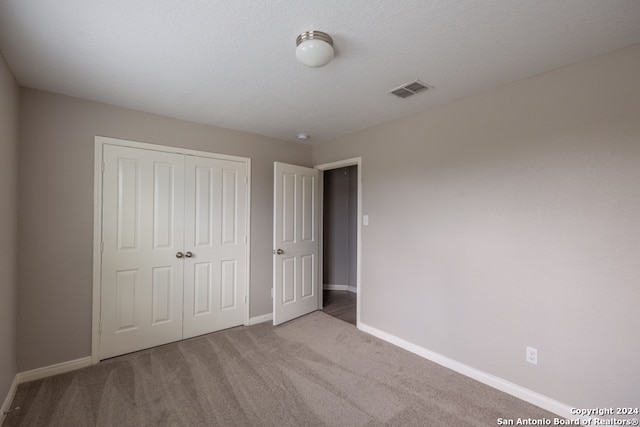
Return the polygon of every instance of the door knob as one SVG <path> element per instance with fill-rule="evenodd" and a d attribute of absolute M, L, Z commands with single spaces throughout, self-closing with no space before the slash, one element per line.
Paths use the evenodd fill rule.
<path fill-rule="evenodd" d="M 185 255 L 181 252 L 177 252 L 176 254 L 176 258 L 181 258 Z"/>
<path fill-rule="evenodd" d="M 186 252 L 185 256 L 188 258 L 190 258 L 194 256 L 195 255 L 191 252 L 190 251 Z"/>
<path fill-rule="evenodd" d="M 285 252 L 281 249 L 276 249 L 278 250 L 274 250 L 273 253 L 279 255 L 281 255 Z"/>

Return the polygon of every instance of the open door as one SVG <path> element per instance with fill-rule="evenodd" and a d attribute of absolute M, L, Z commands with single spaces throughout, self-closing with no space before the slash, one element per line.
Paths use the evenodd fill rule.
<path fill-rule="evenodd" d="M 274 272 L 273 283 L 273 324 L 277 325 L 309 313 L 318 309 L 318 265 L 319 247 L 318 224 L 318 186 L 319 172 L 315 169 L 274 162 L 274 225 L 273 268 Z"/>

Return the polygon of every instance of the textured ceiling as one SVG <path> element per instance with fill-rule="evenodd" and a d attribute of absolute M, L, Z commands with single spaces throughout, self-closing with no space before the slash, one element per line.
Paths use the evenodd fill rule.
<path fill-rule="evenodd" d="M 303 131 L 311 136 L 309 142 L 318 143 L 409 114 L 625 46 L 640 42 L 640 1 L 636 0 L 348 0 L 279 0 L 275 1 L 255 0 L 0 0 L 0 48 L 20 85 L 193 121 L 290 140 Z M 327 67 L 308 69 L 295 61 L 295 38 L 301 31 L 321 30 L 333 36 L 337 56 Z M 435 88 L 404 100 L 388 94 L 388 90 L 417 78 Z"/>

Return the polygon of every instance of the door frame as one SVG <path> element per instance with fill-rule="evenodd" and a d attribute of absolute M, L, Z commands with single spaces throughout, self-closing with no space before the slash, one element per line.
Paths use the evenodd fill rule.
<path fill-rule="evenodd" d="M 356 310 L 356 327 L 360 329 L 361 317 L 361 299 L 362 294 L 361 275 L 362 233 L 362 157 L 356 157 L 343 160 L 317 165 L 313 167 L 321 171 L 319 186 L 319 213 L 319 237 L 320 235 L 319 246 L 318 287 L 320 288 L 318 294 L 318 307 L 323 308 L 323 255 L 324 237 L 323 216 L 324 194 L 324 171 L 336 169 L 349 166 L 357 166 L 357 234 L 356 239 L 357 243 L 356 260 L 356 285 L 357 289 Z"/>
<path fill-rule="evenodd" d="M 244 325 L 249 325 L 250 289 L 251 277 L 250 279 L 251 215 L 251 159 L 249 158 L 188 149 L 179 147 L 160 145 L 100 136 L 95 136 L 94 149 L 94 214 L 93 259 L 92 335 L 91 358 L 93 364 L 98 363 L 99 359 L 101 308 L 102 221 L 102 199 L 103 149 L 104 145 L 110 145 L 156 151 L 241 162 L 246 165 L 247 180 L 246 209 L 246 245 L 245 250 L 246 262 L 244 298 L 245 307 L 244 314 Z"/>

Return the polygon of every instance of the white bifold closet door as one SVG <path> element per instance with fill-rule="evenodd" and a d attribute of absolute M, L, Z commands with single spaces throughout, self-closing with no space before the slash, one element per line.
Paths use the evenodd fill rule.
<path fill-rule="evenodd" d="M 170 153 L 120 146 L 104 145 L 102 232 L 100 359 L 111 357 L 242 324 L 244 319 L 246 255 L 246 166 L 243 162 Z"/>

